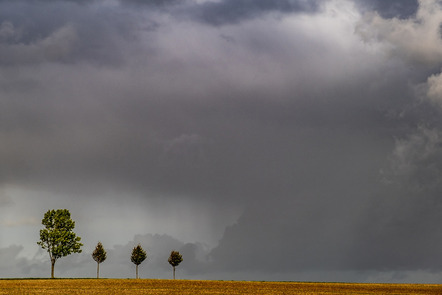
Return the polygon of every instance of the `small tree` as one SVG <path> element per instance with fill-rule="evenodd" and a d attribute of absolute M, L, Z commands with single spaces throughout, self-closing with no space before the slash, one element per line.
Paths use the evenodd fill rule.
<path fill-rule="evenodd" d="M 140 244 L 137 245 L 137 246 L 133 248 L 132 254 L 131 256 L 131 260 L 136 266 L 136 277 L 138 280 L 138 265 L 140 264 L 146 259 L 147 255 L 145 249 L 144 251 Z"/>
<path fill-rule="evenodd" d="M 92 254 L 93 259 L 97 262 L 97 280 L 99 277 L 99 267 L 100 263 L 104 262 L 106 259 L 107 258 L 106 251 L 105 251 L 101 242 L 98 242 L 98 243 L 95 249 Z"/>
<path fill-rule="evenodd" d="M 173 267 L 173 279 L 175 279 L 175 270 L 176 266 L 178 266 L 183 260 L 182 255 L 177 251 L 171 251 L 170 257 L 168 259 L 169 264 Z"/>
<path fill-rule="evenodd" d="M 40 230 L 40 241 L 36 243 L 48 252 L 51 262 L 51 278 L 54 278 L 54 270 L 55 262 L 60 258 L 75 253 L 82 253 L 81 247 L 84 245 L 80 242 L 81 238 L 76 236 L 73 230 L 75 226 L 75 222 L 71 218 L 69 210 L 65 209 L 59 209 L 57 210 L 50 210 L 45 213 L 42 223 L 45 227 L 45 229 Z"/>

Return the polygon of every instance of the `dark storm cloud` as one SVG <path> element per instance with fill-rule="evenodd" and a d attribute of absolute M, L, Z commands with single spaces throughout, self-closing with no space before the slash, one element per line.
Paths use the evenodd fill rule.
<path fill-rule="evenodd" d="M 126 4 L 133 5 L 137 5 L 163 7 L 178 4 L 182 4 L 187 2 L 188 1 L 176 0 L 120 0 L 120 3 L 124 5 Z"/>
<path fill-rule="evenodd" d="M 269 1 L 261 0 L 255 1 L 239 0 L 222 0 L 224 1 L 206 2 L 197 7 L 195 15 L 203 21 L 213 25 L 219 25 L 237 23 L 251 18 L 255 18 L 267 13 L 275 12 L 280 13 L 288 13 L 301 12 L 310 13 L 318 11 L 320 6 L 321 0 L 308 1 L 298 0 L 285 0 Z"/>
<path fill-rule="evenodd" d="M 296 13 L 311 13 L 318 12 L 324 0 L 305 1 L 303 0 L 285 0 L 269 1 L 261 0 L 257 1 L 239 0 L 208 1 L 201 3 L 193 3 L 190 1 L 164 0 L 153 0 L 149 1 L 137 0 L 120 0 L 121 5 L 155 8 L 167 11 L 173 16 L 184 19 L 188 18 L 203 22 L 207 24 L 214 25 L 234 24 L 243 21 L 259 17 L 271 13 L 279 13 L 283 14 Z"/>
<path fill-rule="evenodd" d="M 371 86 L 359 86 L 360 94 L 345 92 L 332 97 L 339 97 L 329 109 L 332 117 L 337 117 L 340 108 L 352 106 L 344 97 L 359 97 L 358 105 L 365 107 L 351 109 L 359 119 L 352 118 L 348 120 L 349 125 L 359 123 L 354 127 L 361 132 L 345 136 L 340 133 L 350 129 L 335 125 L 340 121 L 335 119 L 328 122 L 328 134 L 321 136 L 317 125 L 314 132 L 302 142 L 317 138 L 326 149 L 310 153 L 298 148 L 297 152 L 305 156 L 304 162 L 292 163 L 287 166 L 309 168 L 314 170 L 305 169 L 303 174 L 293 178 L 292 187 L 275 195 L 268 191 L 269 200 L 262 196 L 246 211 L 237 224 L 228 228 L 219 246 L 212 251 L 212 255 L 220 268 L 247 271 L 261 268 L 276 271 L 293 269 L 358 270 L 385 270 L 400 271 L 422 269 L 438 271 L 441 256 L 438 250 L 442 245 L 442 238 L 437 229 L 442 221 L 439 214 L 442 203 L 440 196 L 441 158 L 440 75 L 427 76 L 434 70 L 432 62 L 440 63 L 438 23 L 431 21 L 439 18 L 437 2 L 425 2 L 417 14 L 420 25 L 410 29 L 415 20 L 414 16 L 402 22 L 375 17 L 371 23 L 372 29 L 385 36 L 378 39 L 379 43 L 384 42 L 392 46 L 385 49 L 389 54 L 403 59 L 403 65 L 395 69 L 403 78 L 382 74 L 385 84 L 373 92 Z M 255 264 L 248 250 L 252 248 L 261 253 L 269 249 L 276 257 L 265 257 Z M 371 106 L 382 112 L 384 117 L 377 126 L 374 114 L 366 117 L 361 110 Z M 427 43 L 422 46 L 414 47 L 422 32 L 426 32 Z M 406 70 L 408 64 L 418 65 L 413 72 Z M 369 118 L 367 126 L 359 125 L 363 118 Z M 317 112 L 321 108 L 309 106 L 308 111 Z M 380 81 L 374 77 L 366 77 L 365 81 Z M 406 41 L 399 36 L 416 36 Z M 420 84 L 427 79 L 423 91 Z M 408 89 L 399 95 L 398 89 Z M 375 133 L 379 138 L 368 139 Z M 321 116 L 314 117 L 317 124 Z M 358 159 L 356 166 L 351 159 Z M 307 143 L 310 149 L 315 145 Z M 344 89 L 349 90 L 348 84 Z"/>
<path fill-rule="evenodd" d="M 392 269 L 412 269 L 418 267 L 424 269 L 438 270 L 440 265 L 436 262 L 442 258 L 437 250 L 442 244 L 442 237 L 437 229 L 442 221 L 439 213 L 442 203 L 440 196 L 441 158 L 441 132 L 442 124 L 430 119 L 432 127 L 419 125 L 414 129 L 410 129 L 408 135 L 396 140 L 396 146 L 391 156 L 389 169 L 382 172 L 386 186 L 373 199 L 371 214 L 365 216 L 366 222 L 372 222 L 374 226 L 368 227 L 363 227 L 361 222 L 361 237 L 357 239 L 359 248 L 364 249 L 362 244 L 373 243 L 374 247 L 366 250 L 364 254 L 356 257 L 352 262 L 358 267 L 375 267 L 379 265 Z M 420 118 L 425 122 L 425 118 Z"/>
<path fill-rule="evenodd" d="M 383 152 L 379 150 L 379 141 L 374 145 L 368 141 L 364 143 L 357 140 L 349 142 L 347 137 L 346 147 L 340 146 L 340 152 L 334 152 L 336 141 L 322 137 L 321 142 L 328 150 L 321 159 L 318 152 L 300 151 L 308 160 L 296 164 L 310 169 L 292 179 L 292 187 L 282 191 L 280 181 L 275 189 L 263 191 L 263 195 L 255 194 L 255 198 L 236 225 L 227 228 L 223 238 L 211 254 L 215 267 L 221 270 L 250 271 L 255 270 L 279 272 L 298 270 L 350 270 L 401 271 L 419 269 L 440 270 L 438 261 L 442 258 L 439 250 L 442 245 L 442 237 L 437 229 L 442 221 L 439 213 L 442 205 L 440 197 L 440 131 L 420 129 L 398 144 L 391 159 L 394 170 L 384 174 L 384 179 L 380 178 L 378 167 L 391 167 L 381 163 L 387 159 L 382 156 L 388 154 L 388 143 Z M 261 256 L 259 260 L 253 259 L 256 253 L 273 253 Z M 359 159 L 356 167 L 352 163 L 352 159 Z M 364 154 L 370 157 L 363 163 Z M 338 139 L 336 131 L 330 133 Z"/>
<path fill-rule="evenodd" d="M 8 99 L 12 107 L 17 107 L 19 117 L 4 113 L 5 121 L 17 120 L 13 130 L 20 129 L 34 133 L 43 132 L 48 139 L 34 144 L 30 151 L 20 150 L 26 155 L 19 173 L 27 175 L 39 170 L 48 172 L 39 174 L 50 181 L 54 177 L 66 177 L 55 170 L 62 170 L 75 179 L 83 180 L 101 178 L 112 183 L 124 183 L 145 190 L 143 186 L 160 191 L 169 190 L 174 193 L 180 192 L 199 195 L 214 195 L 215 199 L 224 194 L 230 199 L 247 192 L 238 177 L 229 173 L 233 166 L 239 175 L 253 175 L 244 181 L 254 184 L 254 177 L 266 177 L 258 175 L 254 165 L 266 170 L 268 165 L 274 168 L 289 155 L 282 153 L 276 156 L 267 153 L 272 144 L 264 136 L 274 136 L 274 140 L 283 144 L 286 136 L 290 134 L 289 128 L 278 135 L 278 126 L 286 124 L 297 124 L 298 118 L 290 113 L 300 109 L 299 105 L 281 106 L 277 102 L 268 104 L 262 95 L 256 96 L 267 106 L 256 105 L 254 99 L 242 99 L 254 94 L 240 89 L 231 93 L 232 99 L 227 99 L 217 89 L 213 91 L 213 105 L 194 103 L 192 99 L 205 99 L 203 95 L 183 92 L 184 99 L 161 95 L 164 99 L 158 100 L 153 93 L 118 92 L 118 86 L 121 80 L 116 80 L 109 86 L 106 80 L 96 83 L 97 88 L 116 87 L 119 97 L 113 95 L 94 98 L 103 107 L 90 109 L 87 95 L 60 100 L 52 98 L 66 95 L 57 87 L 68 87 L 68 93 L 77 88 L 75 84 L 92 86 L 85 78 L 73 76 L 56 78 L 56 86 L 48 93 L 35 78 L 29 78 L 34 84 L 33 92 L 38 101 L 32 101 L 23 108 L 16 106 L 15 93 Z M 191 89 L 193 83 L 210 82 L 200 75 L 186 75 L 188 67 L 178 68 L 182 75 L 190 78 L 183 87 Z M 343 121 L 353 119 L 321 109 L 316 115 L 321 120 L 331 120 L 335 117 L 341 117 Z M 62 129 L 79 128 L 81 135 L 55 131 L 51 126 L 58 126 Z M 298 111 L 300 117 L 304 116 L 307 121 L 311 107 L 307 104 L 304 111 Z M 7 162 L 14 161 L 17 150 L 10 149 Z M 250 145 L 255 146 L 256 154 L 249 154 Z M 273 55 L 271 47 L 260 52 Z M 263 162 L 254 164 L 255 157 L 262 157 Z M 43 167 L 37 158 L 49 160 Z M 93 164 L 87 171 L 82 168 L 87 163 Z M 167 82 L 172 76 L 168 74 L 163 76 Z M 14 138 L 19 145 L 24 138 Z M 261 137 L 260 130 L 264 125 L 265 130 Z M 64 151 L 56 142 L 66 146 Z M 226 117 L 231 117 L 230 122 L 224 122 Z M 124 99 L 129 93 L 131 100 Z M 265 122 L 262 127 L 261 118 Z M 58 152 L 52 153 L 53 148 Z"/>
<path fill-rule="evenodd" d="M 413 16 L 416 12 L 418 8 L 418 0 L 393 0 L 389 1 L 377 0 L 356 0 L 355 2 L 362 6 L 364 11 L 374 11 L 378 12 L 381 16 L 389 18 L 395 17 L 402 18 L 407 18 Z"/>
<path fill-rule="evenodd" d="M 133 39 L 137 30 L 149 31 L 155 29 L 155 22 L 147 22 L 142 29 L 137 23 L 138 15 L 133 13 L 131 19 L 127 19 L 125 13 L 114 9 L 95 9 L 93 5 L 82 5 L 69 1 L 47 1 L 43 2 L 35 1 L 13 1 L 1 3 L 2 9 L 0 13 L 0 41 L 1 63 L 6 65 L 23 64 L 31 64 L 49 62 L 58 62 L 73 63 L 83 61 L 113 65 L 121 63 L 123 58 L 124 44 Z"/>
<path fill-rule="evenodd" d="M 439 269 L 438 261 L 442 258 L 438 250 L 442 245 L 442 238 L 437 229 L 442 220 L 439 214 L 442 204 L 439 194 L 440 190 L 441 164 L 440 124 L 430 115 L 428 103 L 415 104 L 413 96 L 408 95 L 408 99 L 397 105 L 391 104 L 388 109 L 400 115 L 390 122 L 386 118 L 392 115 L 385 113 L 384 121 L 378 125 L 372 121 L 368 126 L 361 125 L 353 126 L 361 132 L 354 133 L 341 125 L 337 130 L 336 120 L 328 121 L 335 127 L 325 128 L 323 135 L 316 126 L 314 134 L 296 137 L 305 144 L 306 150 L 295 144 L 291 150 L 304 157 L 301 159 L 287 153 L 285 162 L 277 160 L 276 169 L 286 177 L 275 180 L 267 172 L 266 179 L 261 180 L 265 187 L 253 192 L 254 198 L 236 225 L 227 228 L 223 238 L 211 254 L 217 267 L 222 270 L 250 271 L 259 269 L 277 272 L 314 269 L 331 270 L 388 270 Z M 253 259 L 255 253 L 265 253 L 269 251 L 272 255 L 262 257 L 258 260 Z M 431 122 L 432 128 L 418 127 L 422 122 Z M 398 136 L 394 149 L 390 136 Z M 387 91 L 380 99 L 388 100 L 390 96 Z M 351 110 L 361 117 L 365 117 L 360 110 Z M 337 115 L 337 109 L 330 109 L 332 117 Z M 408 81 L 402 81 L 402 87 L 407 87 Z M 362 122 L 353 118 L 347 122 Z M 295 167 L 303 167 L 299 172 Z M 353 159 L 358 159 L 356 166 Z M 286 148 L 290 149 L 285 140 Z"/>

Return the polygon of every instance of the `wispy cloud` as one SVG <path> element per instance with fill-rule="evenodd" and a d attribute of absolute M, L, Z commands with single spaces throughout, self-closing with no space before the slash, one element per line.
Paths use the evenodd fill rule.
<path fill-rule="evenodd" d="M 35 219 L 37 218 L 30 217 L 29 218 L 25 218 L 16 220 L 7 219 L 0 222 L 0 226 L 6 227 L 8 228 L 12 227 L 31 226 L 39 225 L 41 222 L 42 221 Z"/>

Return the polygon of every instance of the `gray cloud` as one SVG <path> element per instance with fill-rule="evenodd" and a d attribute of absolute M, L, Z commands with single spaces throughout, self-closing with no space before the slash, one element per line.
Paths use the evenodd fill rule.
<path fill-rule="evenodd" d="M 4 207 L 9 206 L 14 203 L 13 202 L 12 200 L 8 195 L 2 194 L 0 196 L 0 207 Z"/>
<path fill-rule="evenodd" d="M 161 7 L 173 5 L 186 3 L 188 1 L 170 0 L 123 0 L 119 0 L 122 5 L 130 4 L 128 5 L 133 5 L 148 6 Z"/>
<path fill-rule="evenodd" d="M 416 15 L 405 20 L 391 19 L 385 19 L 376 14 L 367 15 L 365 20 L 361 24 L 358 29 L 358 33 L 367 41 L 379 41 L 387 46 L 389 51 L 395 56 L 406 59 L 410 62 L 419 65 L 424 64 L 431 69 L 431 65 L 436 68 L 440 65 L 441 58 L 440 45 L 441 41 L 440 34 L 440 3 L 436 1 L 426 1 L 421 3 L 417 11 Z"/>
<path fill-rule="evenodd" d="M 364 11 L 375 11 L 379 13 L 383 17 L 387 18 L 391 18 L 396 17 L 404 19 L 411 17 L 415 14 L 418 8 L 418 0 L 395 0 L 391 1 L 373 0 L 357 0 L 356 3 L 360 5 Z"/>
<path fill-rule="evenodd" d="M 157 9 L 163 12 L 166 12 L 180 19 L 191 19 L 208 24 L 217 26 L 237 23 L 269 14 L 312 13 L 319 11 L 323 0 L 307 1 L 301 0 L 253 1 L 245 1 L 241 0 L 237 1 L 226 0 L 220 1 L 198 1 L 154 0 L 149 1 L 135 0 L 121 0 L 120 2 L 123 6 L 127 5 L 142 8 Z"/>
<path fill-rule="evenodd" d="M 38 274 L 41 269 L 41 264 L 37 261 L 19 256 L 20 252 L 23 250 L 23 246 L 12 245 L 12 246 L 5 248 L 0 248 L 0 257 L 2 260 L 2 264 L 0 268 L 0 272 L 2 273 L 2 277 L 17 278 L 17 277 L 28 276 L 32 277 L 36 274 Z"/>
<path fill-rule="evenodd" d="M 292 13 L 301 12 L 310 13 L 318 11 L 322 1 L 298 1 L 300 0 L 292 1 L 283 0 L 273 1 L 254 1 L 252 2 L 240 0 L 241 1 L 224 0 L 226 1 L 213 2 L 209 1 L 202 4 L 198 7 L 196 14 L 198 18 L 207 23 L 214 25 L 219 25 L 235 23 L 252 18 L 255 18 L 267 13 L 275 12 L 284 13 Z"/>
<path fill-rule="evenodd" d="M 42 3 L 38 1 L 16 1 L 2 3 L 2 10 L 0 14 L 2 30 L 0 42 L 0 49 L 2 53 L 1 63 L 7 65 L 53 62 L 73 63 L 85 61 L 92 63 L 111 65 L 121 64 L 124 55 L 123 52 L 128 49 L 125 44 L 134 38 L 137 31 L 149 31 L 155 29 L 155 21 L 146 22 L 143 27 L 138 26 L 138 22 L 141 16 L 135 12 L 131 14 L 131 18 L 128 19 L 124 12 L 112 7 L 96 11 L 93 4 L 87 5 L 79 5 L 73 1 L 52 1 Z"/>

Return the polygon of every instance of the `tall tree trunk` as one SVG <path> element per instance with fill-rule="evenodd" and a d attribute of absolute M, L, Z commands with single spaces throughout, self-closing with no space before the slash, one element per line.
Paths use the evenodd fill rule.
<path fill-rule="evenodd" d="M 138 265 L 136 265 L 136 279 L 138 279 Z"/>
<path fill-rule="evenodd" d="M 175 266 L 173 266 L 173 278 L 175 281 Z"/>
<path fill-rule="evenodd" d="M 99 279 L 99 264 L 97 261 L 97 279 Z"/>
<path fill-rule="evenodd" d="M 51 258 L 51 279 L 54 279 L 54 274 L 55 260 L 56 262 L 55 258 Z"/>

